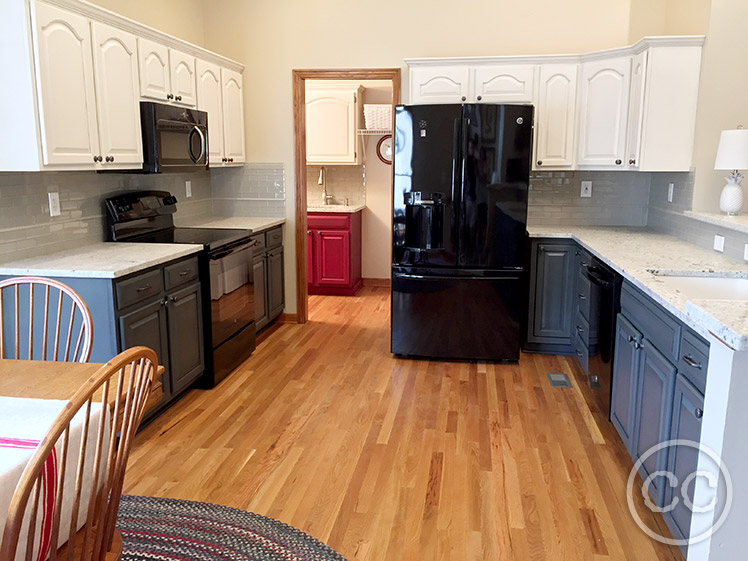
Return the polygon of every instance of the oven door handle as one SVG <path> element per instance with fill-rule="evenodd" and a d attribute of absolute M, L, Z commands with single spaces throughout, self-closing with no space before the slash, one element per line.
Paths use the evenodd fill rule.
<path fill-rule="evenodd" d="M 585 275 L 592 283 L 600 286 L 607 289 L 613 287 L 614 284 L 602 277 L 599 273 L 600 269 L 594 266 L 590 266 L 585 268 Z"/>
<path fill-rule="evenodd" d="M 252 240 L 246 243 L 241 243 L 233 246 L 223 251 L 215 253 L 210 253 L 209 256 L 210 260 L 216 260 L 221 259 L 227 256 L 237 252 L 252 248 L 258 244 L 258 240 Z"/>

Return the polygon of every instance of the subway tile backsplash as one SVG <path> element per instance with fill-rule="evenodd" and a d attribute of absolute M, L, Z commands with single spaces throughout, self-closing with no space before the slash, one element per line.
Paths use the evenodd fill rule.
<path fill-rule="evenodd" d="M 285 185 L 285 171 L 282 163 L 248 163 L 241 167 L 223 168 L 214 169 L 210 172 L 213 194 L 213 212 L 215 216 L 231 217 L 236 216 L 252 216 L 285 217 L 286 190 Z"/>
<path fill-rule="evenodd" d="M 307 165 L 307 205 L 318 205 L 323 204 L 323 186 L 318 184 L 319 174 L 321 167 L 325 168 L 324 179 L 328 194 L 333 197 L 332 202 L 336 204 L 343 204 L 347 198 L 351 205 L 365 204 L 366 200 L 365 185 L 365 166 L 348 165 L 330 166 Z"/>

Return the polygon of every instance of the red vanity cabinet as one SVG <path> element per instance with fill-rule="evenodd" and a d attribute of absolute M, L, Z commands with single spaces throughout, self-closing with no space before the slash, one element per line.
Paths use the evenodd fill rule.
<path fill-rule="evenodd" d="M 362 211 L 352 213 L 332 213 L 312 212 L 307 214 L 307 270 L 309 294 L 342 295 L 355 295 L 362 286 L 361 263 Z"/>

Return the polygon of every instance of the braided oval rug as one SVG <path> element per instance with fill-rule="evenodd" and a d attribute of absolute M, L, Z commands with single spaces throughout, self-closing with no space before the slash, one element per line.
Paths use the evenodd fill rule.
<path fill-rule="evenodd" d="M 323 543 L 299 530 L 274 519 L 232 508 L 208 503 L 160 498 L 122 495 L 117 526 L 121 533 L 123 542 L 122 561 L 346 561 L 344 557 Z"/>

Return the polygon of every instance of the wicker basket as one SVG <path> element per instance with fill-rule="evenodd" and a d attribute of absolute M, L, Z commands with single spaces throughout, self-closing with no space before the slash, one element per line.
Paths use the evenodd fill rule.
<path fill-rule="evenodd" d="M 389 104 L 364 104 L 364 111 L 366 130 L 390 130 L 392 123 L 392 106 Z"/>

